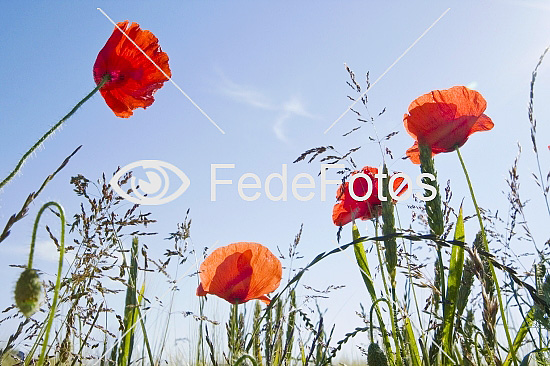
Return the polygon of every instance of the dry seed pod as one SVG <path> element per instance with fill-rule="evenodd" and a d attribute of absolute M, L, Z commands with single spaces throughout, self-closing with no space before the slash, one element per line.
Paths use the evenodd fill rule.
<path fill-rule="evenodd" d="M 387 358 L 386 357 L 383 351 L 378 344 L 373 342 L 369 345 L 367 355 L 368 365 L 371 366 L 388 366 Z"/>
<path fill-rule="evenodd" d="M 42 283 L 36 270 L 27 268 L 21 274 L 16 284 L 15 291 L 15 301 L 18 308 L 26 317 L 32 316 L 39 308 L 42 300 L 43 290 Z"/>

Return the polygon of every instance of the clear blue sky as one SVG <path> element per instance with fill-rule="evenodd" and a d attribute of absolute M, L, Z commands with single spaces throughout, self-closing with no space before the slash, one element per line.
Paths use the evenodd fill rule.
<path fill-rule="evenodd" d="M 322 133 L 349 106 L 346 63 L 350 66 L 363 86 L 367 70 L 374 81 L 449 6 L 451 11 L 368 93 L 371 114 L 387 109 L 376 125 L 379 135 L 400 131 L 387 145 L 396 157 L 389 167 L 415 177 L 420 170 L 408 161 L 399 159 L 413 142 L 403 129 L 402 119 L 411 100 L 431 90 L 466 84 L 481 92 L 489 104 L 486 112 L 495 122 L 493 131 L 475 134 L 462 150 L 473 180 L 480 205 L 504 213 L 508 210 L 505 179 L 520 142 L 524 148 L 521 173 L 523 198 L 532 200 L 527 214 L 539 242 L 545 242 L 547 234 L 537 220 L 545 213 L 537 188 L 528 175 L 536 169 L 530 149 L 527 109 L 531 72 L 550 39 L 550 5 L 542 1 L 424 1 L 394 3 L 349 1 L 295 2 L 125 2 L 12 2 L 4 4 L 0 13 L 3 57 L 0 72 L 0 176 L 7 175 L 21 155 L 54 123 L 94 87 L 92 68 L 97 55 L 114 28 L 96 8 L 100 7 L 116 21 L 131 20 L 152 31 L 169 57 L 173 78 L 227 133 L 222 136 L 169 82 L 155 94 L 156 102 L 146 110 L 138 109 L 130 119 L 116 118 L 98 94 L 90 101 L 25 165 L 22 173 L 0 193 L 0 228 L 19 208 L 28 194 L 80 143 L 85 146 L 40 196 L 27 218 L 13 227 L 12 236 L 0 245 L 1 309 L 11 304 L 11 290 L 20 271 L 7 265 L 25 263 L 34 216 L 41 203 L 51 200 L 62 202 L 71 217 L 80 205 L 69 184 L 69 178 L 80 173 L 91 179 L 140 159 L 160 159 L 176 165 L 190 177 L 191 188 L 174 202 L 149 209 L 159 222 L 150 228 L 160 234 L 145 240 L 152 252 L 160 256 L 169 243 L 163 239 L 182 221 L 187 209 L 191 209 L 193 243 L 199 249 L 205 246 L 212 248 L 238 241 L 254 241 L 285 251 L 303 222 L 304 228 L 300 250 L 306 261 L 335 246 L 336 229 L 330 220 L 336 186 L 329 189 L 327 202 L 320 202 L 318 179 L 315 199 L 300 203 L 289 194 L 288 202 L 271 202 L 264 194 L 254 203 L 240 200 L 235 183 L 243 173 L 253 172 L 262 178 L 288 164 L 290 180 L 301 171 L 316 176 L 320 165 L 291 164 L 307 148 L 330 144 L 342 151 L 364 145 L 354 158 L 359 166 L 382 164 L 378 146 L 367 141 L 373 130 L 367 126 L 346 139 L 340 136 L 358 124 L 351 112 L 327 134 Z M 369 304 L 349 252 L 321 263 L 304 278 L 304 283 L 321 289 L 331 284 L 348 286 L 320 304 L 328 310 L 326 323 L 337 323 L 336 340 L 360 323 L 354 314 L 360 303 Z M 441 154 L 435 159 L 441 183 L 452 180 L 455 209 L 468 194 L 455 154 Z M 550 145 L 548 104 L 550 73 L 548 62 L 541 67 L 537 91 L 540 148 Z M 219 186 L 217 202 L 210 202 L 210 167 L 214 163 L 236 163 L 235 170 L 223 172 L 222 179 L 233 179 L 233 186 Z M 196 310 L 196 279 L 183 279 L 174 311 Z M 35 264 L 51 275 L 55 270 L 51 252 L 41 250 Z M 159 286 L 161 295 L 168 287 L 161 278 L 150 278 L 151 286 Z M 222 314 L 229 308 L 213 297 L 208 302 Z M 404 227 L 411 221 L 405 204 L 399 205 Z M 172 335 L 176 338 L 187 337 L 185 325 Z M 548 166 L 548 151 L 542 149 L 543 169 Z M 465 214 L 472 214 L 474 209 L 466 197 Z M 349 227 L 344 228 L 343 242 L 350 240 Z M 3 325 L 0 341 L 12 331 Z M 180 273 L 195 270 L 189 266 L 180 268 Z M 473 225 L 466 237 L 472 239 L 475 229 Z M 366 223 L 359 226 L 366 235 Z"/>

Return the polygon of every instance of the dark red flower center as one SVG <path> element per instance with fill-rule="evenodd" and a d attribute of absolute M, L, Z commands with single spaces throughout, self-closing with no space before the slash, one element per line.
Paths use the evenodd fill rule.
<path fill-rule="evenodd" d="M 125 77 L 123 72 L 119 70 L 113 70 L 106 73 L 110 76 L 110 78 L 109 82 L 111 83 L 115 83 L 123 81 Z"/>

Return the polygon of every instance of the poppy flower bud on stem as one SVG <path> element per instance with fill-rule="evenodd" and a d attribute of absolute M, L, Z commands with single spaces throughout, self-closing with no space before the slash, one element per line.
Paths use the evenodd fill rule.
<path fill-rule="evenodd" d="M 16 284 L 15 291 L 15 301 L 18 308 L 27 318 L 33 315 L 39 308 L 42 300 L 43 290 L 42 283 L 36 270 L 27 267 L 21 274 Z"/>
<path fill-rule="evenodd" d="M 41 217 L 44 211 L 51 206 L 55 206 L 58 210 L 61 223 L 61 231 L 59 247 L 60 257 L 59 257 L 57 278 L 54 293 L 44 336 L 41 353 L 37 365 L 42 366 L 44 363 L 50 330 L 52 326 L 57 304 L 59 292 L 61 285 L 62 266 L 65 251 L 64 246 L 66 221 L 63 207 L 56 202 L 51 201 L 45 204 L 41 207 L 34 222 L 29 257 L 27 267 L 21 275 L 16 285 L 15 292 L 15 297 L 16 303 L 19 309 L 27 318 L 39 309 L 42 290 L 42 286 L 38 275 L 34 269 L 32 269 L 35 245 L 38 226 Z"/>

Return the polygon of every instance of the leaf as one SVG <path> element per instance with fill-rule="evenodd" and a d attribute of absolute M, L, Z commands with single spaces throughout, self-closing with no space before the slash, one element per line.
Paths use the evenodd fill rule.
<path fill-rule="evenodd" d="M 363 244 L 362 242 L 358 242 L 354 244 L 354 251 L 357 264 L 361 273 L 361 275 L 373 302 L 377 300 L 376 291 L 375 293 L 374 284 L 370 271 Z M 360 238 L 360 234 L 357 226 L 353 223 L 352 231 L 353 239 L 354 241 Z"/>
<path fill-rule="evenodd" d="M 352 228 L 352 236 L 354 243 L 354 251 L 357 264 L 364 282 L 371 297 L 372 302 L 375 303 L 377 299 L 374 283 L 372 278 L 363 244 L 363 241 L 360 241 L 361 235 L 354 221 Z M 386 352 L 391 364 L 393 364 L 393 358 L 388 333 L 385 328 L 381 312 L 378 304 L 375 304 L 375 309 L 383 339 L 383 341 Z"/>
<path fill-rule="evenodd" d="M 464 263 L 464 248 L 455 244 L 452 249 L 451 257 L 449 267 L 449 272 L 446 296 L 447 303 L 444 309 L 444 324 L 442 338 L 444 354 L 451 355 L 453 352 L 454 320 L 455 316 L 457 299 L 461 282 Z M 464 242 L 465 236 L 463 215 L 461 206 L 455 229 L 454 240 Z"/>
<path fill-rule="evenodd" d="M 417 345 L 416 340 L 411 324 L 410 320 L 407 315 L 404 319 L 407 343 L 410 351 L 411 360 L 413 366 L 421 366 L 421 360 Z"/>
<path fill-rule="evenodd" d="M 508 353 L 507 357 L 503 363 L 503 366 L 507 366 L 511 365 L 513 355 L 517 355 L 517 353 L 522 344 L 524 339 L 533 323 L 535 314 L 536 306 L 538 305 L 533 305 L 529 311 L 526 315 L 521 325 L 516 334 L 516 336 L 512 344 L 512 349 Z M 528 361 L 530 353 L 526 357 Z M 522 365 L 525 360 L 524 358 Z"/>

